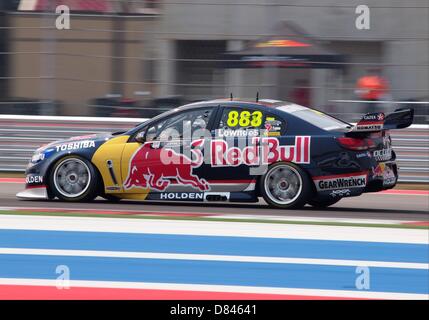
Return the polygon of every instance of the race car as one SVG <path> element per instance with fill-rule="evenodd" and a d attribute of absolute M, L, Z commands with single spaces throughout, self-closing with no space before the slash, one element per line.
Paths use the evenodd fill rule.
<path fill-rule="evenodd" d="M 270 206 L 287 209 L 302 207 L 307 204 L 317 207 L 327 207 L 346 197 L 393 188 L 398 181 L 398 170 L 395 160 L 396 156 L 392 148 L 389 130 L 408 127 L 413 121 L 413 109 L 399 109 L 386 116 L 382 113 L 367 113 L 355 126 L 320 111 L 292 103 L 274 100 L 244 101 L 223 99 L 193 103 L 171 110 L 144 122 L 125 132 L 88 135 L 55 142 L 41 147 L 34 154 L 26 170 L 26 189 L 16 195 L 21 199 L 59 199 L 65 201 L 90 201 L 99 196 L 112 201 L 123 199 L 161 201 L 191 201 L 212 202 L 219 201 L 242 202 L 257 202 L 261 196 Z"/>

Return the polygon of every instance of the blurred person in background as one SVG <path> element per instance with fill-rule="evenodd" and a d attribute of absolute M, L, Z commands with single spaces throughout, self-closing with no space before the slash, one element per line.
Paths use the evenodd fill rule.
<path fill-rule="evenodd" d="M 358 79 L 355 92 L 361 100 L 365 101 L 364 105 L 366 106 L 365 111 L 368 113 L 373 112 L 382 111 L 383 106 L 376 101 L 381 101 L 387 97 L 389 90 L 389 84 L 387 80 L 381 75 L 381 70 L 378 68 L 374 68 L 368 70 L 367 74 Z"/>

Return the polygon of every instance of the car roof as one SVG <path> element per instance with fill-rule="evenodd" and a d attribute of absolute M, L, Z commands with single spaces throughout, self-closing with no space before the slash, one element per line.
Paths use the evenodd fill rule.
<path fill-rule="evenodd" d="M 233 106 L 242 107 L 247 106 L 267 108 L 267 111 L 282 116 L 286 114 L 296 117 L 296 112 L 309 110 L 317 112 L 320 114 L 326 114 L 315 109 L 296 104 L 296 103 L 278 100 L 266 99 L 261 99 L 257 101 L 251 100 L 235 100 L 230 98 L 228 99 L 219 99 L 204 101 L 197 102 L 185 105 L 180 107 L 173 110 L 178 111 L 189 109 L 213 106 L 213 108 L 215 104 L 221 104 L 226 107 L 235 107 Z M 340 119 L 334 117 L 327 114 L 325 115 L 345 124 L 350 125 L 347 123 Z M 301 117 L 300 119 L 304 121 L 309 122 L 309 121 Z"/>
<path fill-rule="evenodd" d="M 264 107 L 271 108 L 275 109 L 279 107 L 296 106 L 296 104 L 290 102 L 278 100 L 268 99 L 261 99 L 257 101 L 253 100 L 224 98 L 222 99 L 218 99 L 203 101 L 196 102 L 192 103 L 173 109 L 178 111 L 186 109 L 190 109 L 196 107 L 201 107 L 206 106 L 212 104 L 218 104 L 216 103 L 223 104 L 224 106 L 233 105 L 256 105 Z M 282 111 L 287 111 L 284 107 Z M 301 108 L 306 108 L 305 106 Z"/>
<path fill-rule="evenodd" d="M 293 105 L 293 103 L 278 100 L 264 99 L 258 100 L 257 102 L 253 100 L 237 99 L 224 98 L 220 99 L 217 99 L 201 101 L 191 103 L 172 109 L 161 114 L 143 123 L 142 123 L 126 132 L 128 134 L 137 131 L 140 127 L 149 122 L 157 121 L 159 118 L 172 115 L 178 112 L 200 108 L 208 107 L 212 106 L 213 107 L 218 104 L 222 104 L 224 106 L 257 106 L 270 108 L 274 111 L 277 111 L 279 113 L 284 113 L 284 110 L 278 110 L 277 108 L 282 106 Z"/>

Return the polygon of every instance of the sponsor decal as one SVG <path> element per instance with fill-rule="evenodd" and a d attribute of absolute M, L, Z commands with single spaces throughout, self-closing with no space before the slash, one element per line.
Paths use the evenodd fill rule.
<path fill-rule="evenodd" d="M 201 166 L 205 158 L 201 150 L 205 139 L 199 139 L 192 142 L 189 156 L 167 147 L 156 146 L 156 143 L 146 142 L 131 156 L 128 168 L 128 175 L 124 182 L 124 190 L 139 188 L 162 191 L 166 190 L 173 180 L 182 185 L 188 185 L 201 191 L 207 191 L 211 188 L 206 180 L 193 174 L 193 169 Z M 251 137 L 252 144 L 243 148 L 229 147 L 227 142 L 223 139 L 216 139 L 207 144 L 207 163 L 214 167 L 233 167 L 241 165 L 256 166 L 265 165 L 279 161 L 287 161 L 297 163 L 310 163 L 310 136 L 297 136 L 293 145 L 280 145 L 278 138 L 260 137 Z"/>
<path fill-rule="evenodd" d="M 235 129 L 237 130 L 231 129 L 218 129 L 217 132 L 217 136 L 222 138 L 223 137 L 246 137 L 259 136 L 259 130 L 257 129 Z"/>
<path fill-rule="evenodd" d="M 267 117 L 264 125 L 265 129 L 265 130 L 264 136 L 280 136 L 282 128 L 281 129 L 282 122 L 278 120 L 277 120 L 273 117 Z"/>
<path fill-rule="evenodd" d="M 376 178 L 382 178 L 383 180 L 383 186 L 390 186 L 395 184 L 396 182 L 396 177 L 393 170 L 387 165 L 384 163 L 379 163 L 376 167 L 372 168 L 373 177 Z"/>
<path fill-rule="evenodd" d="M 317 177 L 313 178 L 316 185 L 317 190 L 320 191 L 333 190 L 340 189 L 361 188 L 366 186 L 367 178 L 367 174 L 360 172 L 360 173 L 345 175 L 337 175 L 333 176 Z"/>
<path fill-rule="evenodd" d="M 37 176 L 29 175 L 27 176 L 26 177 L 26 184 L 42 184 L 43 182 L 43 176 Z"/>
<path fill-rule="evenodd" d="M 387 147 L 391 146 L 391 140 L 390 136 L 383 136 L 383 145 Z"/>
<path fill-rule="evenodd" d="M 272 124 L 265 124 L 265 129 L 264 136 L 280 136 L 281 134 L 281 127 L 275 126 L 270 125 Z"/>
<path fill-rule="evenodd" d="M 333 190 L 330 194 L 331 197 L 335 198 L 339 197 L 343 197 L 350 196 L 351 194 L 351 190 L 349 189 L 342 189 L 340 190 Z"/>
<path fill-rule="evenodd" d="M 279 120 L 277 120 L 273 117 L 267 117 L 265 123 L 266 124 L 271 124 L 273 126 L 280 126 L 282 122 Z"/>
<path fill-rule="evenodd" d="M 384 136 L 383 139 L 383 144 L 384 148 L 381 150 L 375 150 L 373 153 L 374 158 L 378 161 L 386 161 L 391 159 L 392 158 L 392 154 L 391 141 L 390 136 Z"/>
<path fill-rule="evenodd" d="M 391 186 L 395 184 L 396 182 L 396 178 L 393 174 L 393 176 L 386 178 L 383 179 L 383 186 Z"/>
<path fill-rule="evenodd" d="M 369 131 L 382 130 L 383 126 L 383 124 L 358 124 L 355 128 L 356 131 Z"/>
<path fill-rule="evenodd" d="M 271 131 L 273 127 L 270 123 L 265 123 L 265 125 L 264 125 L 266 130 L 269 131 Z"/>
<path fill-rule="evenodd" d="M 191 151 L 197 160 L 193 160 L 186 156 L 168 148 L 153 148 L 152 143 L 148 142 L 144 143 L 130 158 L 128 175 L 124 183 L 124 190 L 135 188 L 148 188 L 156 190 L 163 191 L 170 185 L 171 179 L 175 179 L 179 184 L 191 186 L 202 191 L 210 190 L 209 185 L 205 179 L 201 179 L 196 175 L 193 174 L 193 169 L 201 166 L 203 162 L 203 153 L 198 149 L 202 144 L 204 139 L 199 139 L 191 143 L 191 147 L 195 147 Z"/>
<path fill-rule="evenodd" d="M 385 163 L 381 163 L 374 167 L 372 168 L 372 172 L 374 177 L 383 177 L 384 172 L 386 167 Z"/>
<path fill-rule="evenodd" d="M 89 134 L 91 135 L 86 135 L 73 137 L 69 138 L 70 141 L 77 140 L 81 140 L 92 139 L 96 137 L 98 135 L 94 134 Z"/>
<path fill-rule="evenodd" d="M 383 173 L 383 186 L 391 186 L 395 184 L 396 184 L 397 177 L 395 175 L 394 171 L 388 166 L 387 165 Z"/>
<path fill-rule="evenodd" d="M 84 141 L 78 141 L 64 144 L 58 145 L 56 146 L 56 150 L 57 152 L 62 151 L 69 151 L 78 149 L 82 149 L 91 148 L 95 147 L 95 142 L 91 140 L 86 140 Z"/>
<path fill-rule="evenodd" d="M 385 117 L 384 113 L 373 113 L 369 114 L 365 114 L 361 121 L 358 122 L 354 130 L 359 131 L 367 131 L 382 130 L 384 122 Z"/>
<path fill-rule="evenodd" d="M 194 193 L 176 192 L 174 193 L 172 192 L 168 193 L 161 193 L 160 195 L 160 199 L 163 200 L 203 200 L 204 198 L 204 193 Z"/>
<path fill-rule="evenodd" d="M 370 158 L 371 157 L 371 153 L 368 151 L 366 152 L 364 152 L 356 154 L 356 158 L 360 159 L 358 158 L 368 157 Z"/>
<path fill-rule="evenodd" d="M 211 140 L 210 147 L 211 165 L 214 167 L 218 167 L 246 165 L 250 166 L 265 165 L 279 161 L 285 161 L 297 163 L 310 163 L 310 148 L 311 136 L 296 136 L 294 145 L 280 145 L 278 138 L 262 138 L 256 137 L 252 138 L 252 145 L 242 149 L 235 147 L 228 147 L 227 141 L 221 140 Z"/>
<path fill-rule="evenodd" d="M 386 161 L 391 159 L 392 157 L 392 148 L 385 148 L 387 149 L 377 150 L 373 151 L 373 154 L 374 158 L 378 161 Z"/>
<path fill-rule="evenodd" d="M 274 136 L 279 136 L 282 134 L 280 132 L 270 131 L 272 132 L 267 132 L 267 136 L 271 137 Z"/>
<path fill-rule="evenodd" d="M 384 113 L 370 113 L 372 114 L 368 114 L 364 115 L 364 116 L 362 120 L 364 121 L 368 121 L 372 122 L 375 121 L 377 122 L 384 121 L 385 117 Z"/>

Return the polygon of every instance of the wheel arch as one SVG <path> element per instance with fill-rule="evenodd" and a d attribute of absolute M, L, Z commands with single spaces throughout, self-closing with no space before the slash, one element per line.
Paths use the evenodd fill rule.
<path fill-rule="evenodd" d="M 97 166 L 93 163 L 91 159 L 88 155 L 77 152 L 72 152 L 70 153 L 63 153 L 58 154 L 53 157 L 50 158 L 50 162 L 49 163 L 46 167 L 43 177 L 44 181 L 49 181 L 50 176 L 55 165 L 57 163 L 63 159 L 67 157 L 71 157 L 73 156 L 87 160 L 93 167 L 96 172 L 99 185 L 99 192 L 104 190 L 104 183 L 103 178 Z M 50 190 L 50 186 L 47 182 L 46 186 L 48 194 L 49 197 L 53 196 L 52 190 Z"/>
<path fill-rule="evenodd" d="M 299 167 L 299 168 L 305 172 L 312 183 L 311 184 L 311 185 L 314 197 L 315 196 L 317 195 L 317 191 L 316 186 L 313 180 L 308 168 L 306 168 L 299 164 L 289 161 L 277 161 L 268 165 L 268 167 L 269 167 L 275 164 L 280 163 L 292 164 Z M 255 183 L 256 189 L 255 187 L 256 195 L 258 197 L 262 196 L 260 189 L 260 188 L 262 181 L 262 177 L 263 177 L 265 173 L 264 174 L 258 175 L 256 179 L 256 185 Z"/>

